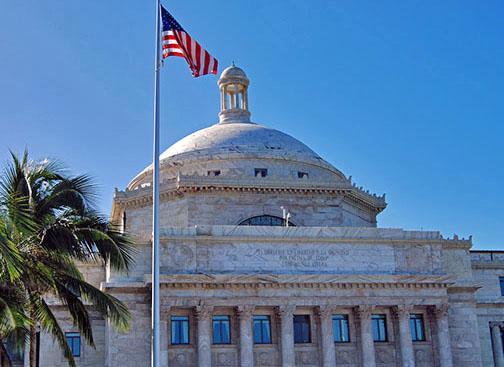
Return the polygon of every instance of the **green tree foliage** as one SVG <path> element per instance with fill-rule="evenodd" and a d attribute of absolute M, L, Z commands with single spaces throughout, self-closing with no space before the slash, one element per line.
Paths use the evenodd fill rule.
<path fill-rule="evenodd" d="M 129 327 L 130 315 L 125 305 L 117 299 L 86 282 L 77 265 L 81 263 L 108 264 L 115 270 L 126 271 L 133 265 L 135 251 L 130 239 L 95 211 L 96 187 L 87 175 L 70 176 L 58 161 L 30 161 L 26 151 L 21 158 L 11 153 L 12 159 L 0 178 L 0 342 L 13 337 L 20 346 L 30 339 L 30 366 L 35 367 L 35 340 L 37 327 L 53 336 L 62 350 L 70 366 L 75 366 L 75 362 L 66 340 L 65 335 L 46 300 L 55 299 L 66 308 L 74 323 L 89 344 L 94 347 L 94 342 L 89 310 L 96 310 L 119 330 L 125 330 Z"/>

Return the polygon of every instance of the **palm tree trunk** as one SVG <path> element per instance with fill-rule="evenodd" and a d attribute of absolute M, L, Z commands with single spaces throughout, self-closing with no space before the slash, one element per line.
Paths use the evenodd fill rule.
<path fill-rule="evenodd" d="M 35 318 L 32 312 L 31 318 L 33 322 L 33 323 L 30 327 L 30 340 L 29 361 L 29 366 L 32 367 L 37 367 L 36 364 L 36 350 L 37 342 L 36 337 L 37 337 L 36 333 L 36 329 L 34 321 L 35 321 Z"/>

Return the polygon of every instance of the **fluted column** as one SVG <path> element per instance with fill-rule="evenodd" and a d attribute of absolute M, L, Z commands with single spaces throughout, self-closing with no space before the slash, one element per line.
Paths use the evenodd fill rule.
<path fill-rule="evenodd" d="M 170 333 L 168 328 L 169 324 L 168 322 L 169 318 L 169 312 L 170 308 L 164 307 L 161 315 L 160 330 L 160 367 L 168 367 L 168 361 L 169 357 L 168 355 L 169 341 L 169 337 Z"/>
<path fill-rule="evenodd" d="M 253 344 L 252 317 L 255 308 L 250 305 L 246 305 L 244 306 L 238 306 L 238 314 L 240 330 L 240 367 L 254 367 Z"/>
<path fill-rule="evenodd" d="M 333 309 L 328 306 L 324 306 L 318 308 L 318 315 L 320 320 L 321 336 L 323 367 L 332 367 L 336 366 L 336 356 L 334 340 L 334 335 L 332 319 L 332 313 Z"/>
<path fill-rule="evenodd" d="M 402 305 L 400 305 L 393 308 L 394 315 L 398 321 L 399 331 L 399 339 L 401 354 L 402 367 L 415 367 L 415 363 L 413 346 L 411 333 L 410 322 L 410 313 L 413 307 Z"/>
<path fill-rule="evenodd" d="M 451 348 L 451 341 L 449 331 L 449 327 L 448 314 L 449 308 L 448 304 L 441 304 L 443 305 L 438 305 L 430 309 L 430 310 L 436 321 L 436 336 L 439 353 L 440 367 L 453 367 L 452 355 Z"/>
<path fill-rule="evenodd" d="M 281 323 L 281 345 L 282 367 L 291 367 L 295 366 L 294 338 L 293 315 L 295 310 L 295 306 L 291 305 L 286 305 L 278 307 L 278 313 L 280 317 Z"/>
<path fill-rule="evenodd" d="M 211 318 L 213 307 L 206 305 L 201 306 L 197 306 L 196 308 L 198 340 L 198 367 L 211 367 Z"/>
<path fill-rule="evenodd" d="M 355 313 L 360 323 L 360 330 L 362 365 L 364 367 L 376 367 L 374 342 L 372 335 L 371 317 L 372 313 L 373 307 L 369 306 L 359 306 L 355 308 Z"/>
<path fill-rule="evenodd" d="M 492 342 L 495 367 L 504 367 L 504 356 L 502 339 L 501 330 L 502 323 L 490 323 L 491 330 L 491 334 Z"/>

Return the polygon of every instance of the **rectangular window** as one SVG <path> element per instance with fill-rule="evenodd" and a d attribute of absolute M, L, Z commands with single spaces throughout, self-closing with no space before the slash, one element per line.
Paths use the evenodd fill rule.
<path fill-rule="evenodd" d="M 333 325 L 334 337 L 334 341 L 338 343 L 342 343 L 349 342 L 349 328 L 348 315 L 342 314 L 338 314 L 332 316 Z"/>
<path fill-rule="evenodd" d="M 499 277 L 500 286 L 501 296 L 504 296 L 504 277 Z"/>
<path fill-rule="evenodd" d="M 65 335 L 66 339 L 71 351 L 73 357 L 80 357 L 81 350 L 80 341 L 80 333 L 76 332 L 66 332 Z"/>
<path fill-rule="evenodd" d="M 425 332 L 424 328 L 423 315 L 421 314 L 411 314 L 410 317 L 410 327 L 411 331 L 412 341 L 425 341 Z"/>
<path fill-rule="evenodd" d="M 271 325 L 270 316 L 264 315 L 257 315 L 253 317 L 253 321 L 254 343 L 257 344 L 271 344 L 272 341 L 271 336 Z"/>
<path fill-rule="evenodd" d="M 189 344 L 189 316 L 171 316 L 171 344 L 174 345 Z"/>
<path fill-rule="evenodd" d="M 380 314 L 376 314 L 372 315 L 372 328 L 373 340 L 376 342 L 383 342 L 387 341 L 386 322 L 386 315 Z"/>
<path fill-rule="evenodd" d="M 230 320 L 229 316 L 213 316 L 213 344 L 230 344 L 231 340 L 230 335 Z"/>
<path fill-rule="evenodd" d="M 256 168 L 254 172 L 255 172 L 255 177 L 266 177 L 267 175 L 267 169 L 261 168 Z"/>
<path fill-rule="evenodd" d="M 311 341 L 310 319 L 310 315 L 294 315 L 294 343 L 310 343 Z"/>

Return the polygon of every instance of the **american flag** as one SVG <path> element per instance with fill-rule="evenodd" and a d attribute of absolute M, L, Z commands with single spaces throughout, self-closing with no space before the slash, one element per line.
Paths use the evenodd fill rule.
<path fill-rule="evenodd" d="M 172 56 L 176 56 L 185 58 L 191 70 L 194 77 L 211 73 L 217 75 L 218 61 L 205 50 L 201 47 L 199 43 L 192 38 L 163 6 L 161 6 L 162 30 L 162 55 L 163 59 Z"/>

